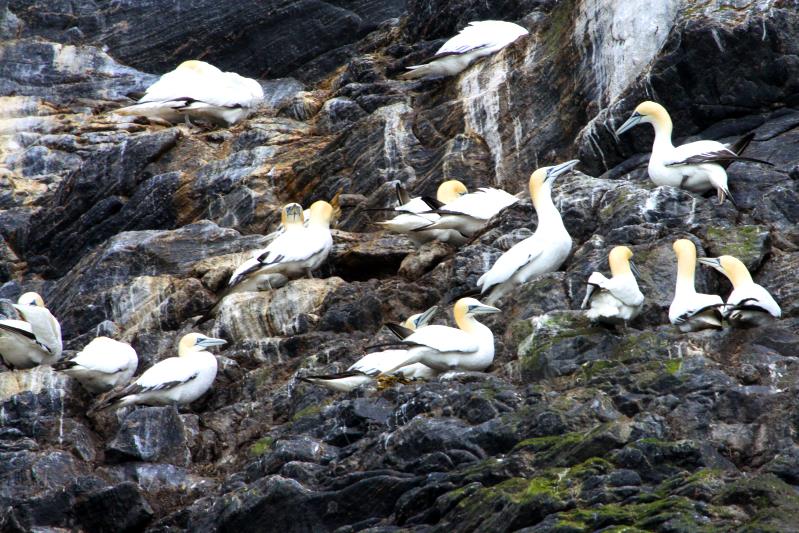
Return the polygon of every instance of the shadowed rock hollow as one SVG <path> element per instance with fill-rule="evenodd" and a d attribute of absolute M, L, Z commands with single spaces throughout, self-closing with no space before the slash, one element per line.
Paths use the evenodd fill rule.
<path fill-rule="evenodd" d="M 0 298 L 36 289 L 62 324 L 66 349 L 79 350 L 97 335 L 112 335 L 136 347 L 141 371 L 169 355 L 241 261 L 277 226 L 280 205 L 341 196 L 342 213 L 331 258 L 313 280 L 297 280 L 276 291 L 233 295 L 201 331 L 226 340 L 213 390 L 188 408 L 146 407 L 86 416 L 91 397 L 75 382 L 46 368 L 0 373 L 0 528 L 4 531 L 511 531 L 567 533 L 587 531 L 795 531 L 799 518 L 799 449 L 797 445 L 799 354 L 799 15 L 794 2 L 782 0 L 597 2 L 592 0 L 252 2 L 78 2 L 8 0 L 0 10 Z M 525 186 L 534 168 L 580 157 L 580 171 L 558 180 L 553 195 L 576 244 L 562 270 L 531 281 L 497 304 L 504 311 L 485 320 L 496 336 L 497 355 L 489 373 L 341 394 L 299 382 L 297 375 L 344 370 L 370 345 L 389 336 L 380 326 L 436 304 L 445 306 L 469 288 L 501 252 L 537 225 Z M 680 334 L 667 321 L 675 278 L 673 239 L 690 238 L 702 255 L 737 255 L 782 306 L 784 319 L 759 329 Z M 211 131 L 121 121 L 107 111 L 127 104 L 161 74 L 190 57 L 261 79 L 267 98 L 257 113 L 236 127 Z M 417 250 L 403 237 L 378 232 L 368 208 L 392 205 L 391 180 L 401 180 L 414 195 L 432 194 L 444 178 L 523 193 L 524 200 L 499 214 L 471 243 L 457 250 L 434 244 Z M 672 114 L 677 142 L 701 138 L 728 141 L 754 131 L 747 155 L 774 163 L 773 167 L 735 163 L 728 170 L 737 206 L 651 183 L 645 171 L 653 134 L 647 125 L 615 139 L 613 132 L 643 99 L 659 100 Z M 642 275 L 645 310 L 623 334 L 592 325 L 578 311 L 588 274 L 607 270 L 607 252 L 615 244 L 630 245 Z M 429 55 L 468 21 L 493 18 L 516 21 L 531 34 L 451 79 L 403 82 L 396 75 Z M 728 295 L 730 284 L 708 269 L 697 269 L 697 289 Z M 451 323 L 448 307 L 435 321 Z"/>

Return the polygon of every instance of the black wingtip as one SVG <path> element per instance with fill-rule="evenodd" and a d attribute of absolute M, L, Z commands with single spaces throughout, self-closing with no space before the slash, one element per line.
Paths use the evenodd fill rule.
<path fill-rule="evenodd" d="M 394 323 L 385 323 L 384 326 L 388 329 L 400 340 L 404 339 L 413 334 L 413 330 L 405 327 L 400 324 Z"/>
<path fill-rule="evenodd" d="M 430 196 L 425 195 L 421 197 L 425 204 L 429 206 L 433 210 L 442 208 L 445 204 Z"/>
<path fill-rule="evenodd" d="M 51 367 L 57 371 L 62 371 L 78 365 L 73 360 L 67 360 L 65 361 L 60 361 L 52 364 Z"/>
<path fill-rule="evenodd" d="M 736 154 L 740 155 L 744 152 L 755 136 L 755 132 L 751 132 L 744 135 L 730 145 L 729 149 Z"/>

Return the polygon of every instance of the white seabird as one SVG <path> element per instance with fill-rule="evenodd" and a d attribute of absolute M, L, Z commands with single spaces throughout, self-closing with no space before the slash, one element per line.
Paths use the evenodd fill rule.
<path fill-rule="evenodd" d="M 389 220 L 376 223 L 392 232 L 406 235 L 417 247 L 427 242 L 434 240 L 450 243 L 457 246 L 464 244 L 467 240 L 465 236 L 455 229 L 434 229 L 418 231 L 439 220 L 440 215 L 428 212 L 431 208 L 431 200 L 418 197 L 410 199 L 393 209 L 402 213 Z M 442 182 L 437 190 L 436 200 L 438 205 L 444 206 L 451 204 L 459 198 L 468 193 L 467 187 L 457 180 L 450 180 Z"/>
<path fill-rule="evenodd" d="M 609 254 L 609 263 L 612 277 L 609 279 L 599 272 L 593 272 L 588 279 L 585 297 L 580 308 L 585 309 L 590 306 L 585 315 L 592 321 L 614 324 L 626 324 L 640 313 L 644 301 L 644 297 L 639 288 L 636 279 L 637 272 L 634 264 L 631 260 L 633 254 L 629 247 L 623 246 L 615 246 Z"/>
<path fill-rule="evenodd" d="M 456 302 L 453 312 L 457 328 L 439 325 L 429 325 L 421 328 L 398 343 L 407 346 L 405 358 L 397 362 L 394 367 L 382 372 L 389 375 L 397 369 L 415 363 L 421 363 L 440 372 L 456 370 L 469 371 L 484 371 L 493 361 L 495 349 L 493 333 L 490 329 L 477 321 L 474 317 L 479 314 L 500 313 L 499 309 L 484 304 L 473 298 L 462 298 Z M 376 367 L 368 372 L 379 371 Z"/>
<path fill-rule="evenodd" d="M 724 317 L 735 327 L 748 327 L 764 325 L 781 316 L 781 310 L 778 304 L 766 289 L 754 282 L 746 266 L 739 260 L 733 256 L 726 255 L 716 258 L 700 258 L 699 263 L 714 268 L 727 277 L 733 285 L 733 289 L 724 308 Z"/>
<path fill-rule="evenodd" d="M 461 72 L 478 59 L 493 54 L 523 36 L 529 33 L 526 29 L 514 23 L 503 21 L 488 20 L 471 22 L 455 36 L 449 39 L 436 53 L 429 61 L 424 64 L 406 67 L 411 71 L 399 75 L 403 79 L 415 79 L 425 77 L 452 76 Z"/>
<path fill-rule="evenodd" d="M 695 286 L 696 246 L 689 239 L 679 239 L 672 244 L 677 258 L 678 265 L 675 295 L 669 310 L 669 318 L 671 323 L 678 326 L 680 331 L 688 332 L 711 328 L 722 329 L 722 310 L 724 303 L 720 296 L 700 293 L 696 293 Z"/>
<path fill-rule="evenodd" d="M 633 114 L 616 131 L 617 136 L 641 123 L 649 123 L 653 125 L 655 133 L 654 143 L 648 166 L 648 173 L 653 182 L 660 186 L 666 185 L 685 189 L 697 193 L 703 193 L 715 188 L 720 205 L 727 197 L 735 205 L 734 199 L 728 189 L 726 167 L 734 161 L 746 161 L 770 164 L 764 161 L 740 156 L 754 136 L 750 133 L 729 147 L 717 141 L 703 140 L 689 143 L 676 147 L 672 143 L 672 121 L 666 109 L 658 103 L 646 101 L 637 106 Z"/>
<path fill-rule="evenodd" d="M 412 230 L 414 232 L 422 232 L 447 229 L 456 230 L 462 235 L 469 238 L 482 229 L 490 219 L 505 208 L 517 202 L 519 198 L 500 189 L 483 187 L 473 192 L 463 195 L 443 206 L 432 204 L 429 210 L 422 213 L 426 215 L 430 213 L 439 215 L 439 219 L 422 227 Z"/>
<path fill-rule="evenodd" d="M 41 296 L 34 292 L 29 292 L 21 295 L 18 300 L 13 306 L 20 315 L 21 319 L 0 319 L 0 358 L 6 366 L 12 369 L 26 369 L 42 364 L 50 364 L 56 361 L 62 352 L 61 328 L 58 321 L 45 306 Z"/>
<path fill-rule="evenodd" d="M 571 250 L 572 240 L 552 199 L 552 185 L 558 177 L 572 169 L 580 161 L 572 160 L 555 166 L 540 168 L 531 175 L 529 182 L 530 193 L 538 218 L 538 224 L 533 235 L 516 244 L 498 258 L 492 267 L 478 279 L 477 284 L 483 294 L 490 293 L 487 301 L 493 302 L 506 294 L 516 286 L 525 282 L 536 276 L 557 270 L 567 258 Z"/>
<path fill-rule="evenodd" d="M 83 387 L 92 393 L 101 393 L 129 383 L 138 366 L 138 357 L 135 349 L 126 343 L 117 341 L 107 337 L 97 337 L 88 344 L 72 359 L 52 364 L 55 370 L 60 370 L 79 381 Z"/>
<path fill-rule="evenodd" d="M 99 404 L 93 410 L 104 409 L 113 403 L 117 408 L 137 404 L 153 405 L 188 404 L 196 400 L 209 390 L 217 373 L 217 358 L 205 349 L 212 346 L 218 346 L 226 344 L 224 340 L 210 337 L 197 333 L 191 333 L 184 336 L 179 342 L 178 357 L 167 358 L 155 364 L 142 374 L 136 381 L 101 398 Z"/>
<path fill-rule="evenodd" d="M 333 390 L 347 392 L 364 385 L 371 383 L 377 376 L 390 370 L 408 357 L 407 350 L 403 349 L 391 349 L 368 354 L 349 367 L 345 372 L 327 375 L 311 375 L 300 378 L 304 381 L 320 385 Z M 400 339 L 406 338 L 419 328 L 424 327 L 438 310 L 438 306 L 434 306 L 423 313 L 412 315 L 402 325 L 392 324 L 386 324 L 389 328 Z M 415 363 L 408 365 L 402 366 L 391 372 L 391 375 L 397 376 L 407 379 L 430 379 L 436 377 L 439 372 L 421 363 Z"/>
<path fill-rule="evenodd" d="M 149 87 L 138 103 L 113 111 L 117 114 L 143 116 L 160 119 L 175 123 L 192 118 L 207 120 L 219 125 L 230 126 L 247 117 L 263 98 L 263 90 L 257 81 L 232 72 L 225 72 L 203 61 L 191 60 L 182 63 L 174 70 L 163 75 L 159 80 Z"/>

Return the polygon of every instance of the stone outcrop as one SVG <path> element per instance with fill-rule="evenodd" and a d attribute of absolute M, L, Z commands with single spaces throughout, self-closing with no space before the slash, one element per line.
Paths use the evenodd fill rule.
<path fill-rule="evenodd" d="M 98 334 L 132 343 L 140 357 L 139 372 L 175 352 L 177 341 L 217 298 L 234 268 L 276 228 L 281 204 L 334 198 L 341 209 L 330 260 L 310 279 L 294 280 L 274 291 L 232 295 L 199 331 L 229 340 L 217 353 L 219 371 L 212 390 L 189 407 L 144 407 L 87 415 L 92 398 L 75 381 L 48 368 L 0 372 L 0 531 L 487 531 L 574 532 L 623 529 L 640 531 L 794 531 L 799 520 L 799 452 L 796 432 L 799 347 L 799 147 L 799 14 L 790 0 L 597 2 L 593 0 L 425 1 L 116 2 L 0 1 L 0 299 L 36 289 L 62 323 L 66 350 L 79 350 Z M 535 229 L 537 220 L 525 188 L 533 169 L 577 156 L 582 164 L 555 184 L 554 199 L 575 242 L 562 270 L 533 279 L 496 304 L 504 311 L 485 320 L 496 336 L 496 358 L 488 373 L 450 373 L 431 381 L 336 393 L 299 381 L 301 375 L 344 370 L 369 346 L 392 338 L 382 325 L 438 304 L 436 323 L 451 323 L 449 304 L 468 291 L 497 256 Z M 760 329 L 678 333 L 666 319 L 676 277 L 671 243 L 689 237 L 702 255 L 732 254 L 740 258 L 782 306 L 784 318 Z M 113 115 L 165 71 L 192 57 L 261 79 L 267 99 L 253 117 L 229 129 L 167 127 Z M 728 171 L 737 206 L 649 182 L 645 169 L 652 138 L 647 125 L 616 138 L 613 131 L 642 99 L 657 99 L 671 111 L 677 142 L 704 137 L 727 142 L 753 131 L 747 155 L 772 162 L 774 167 L 736 163 Z M 522 197 L 460 249 L 436 243 L 417 249 L 404 237 L 382 233 L 374 223 L 391 214 L 368 210 L 393 205 L 393 180 L 401 180 L 413 195 L 432 194 L 443 179 L 460 179 L 470 188 L 496 185 Z M 428 56 L 468 21 L 491 18 L 514 20 L 531 34 L 451 79 L 403 82 L 395 75 Z M 623 331 L 593 325 L 578 311 L 588 274 L 608 270 L 607 252 L 616 243 L 630 246 L 642 275 L 643 313 Z M 697 289 L 727 295 L 731 285 L 712 270 L 697 268 Z"/>

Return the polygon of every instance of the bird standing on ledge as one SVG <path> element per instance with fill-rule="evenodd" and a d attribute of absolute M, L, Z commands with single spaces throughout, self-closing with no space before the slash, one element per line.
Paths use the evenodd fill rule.
<path fill-rule="evenodd" d="M 492 268 L 479 278 L 477 284 L 483 294 L 488 294 L 487 301 L 494 302 L 509 292 L 515 287 L 538 275 L 557 270 L 567 258 L 571 250 L 572 240 L 552 199 L 552 185 L 557 178 L 572 169 L 580 161 L 572 160 L 562 164 L 538 169 L 530 176 L 529 185 L 531 197 L 538 216 L 538 224 L 533 235 L 516 244 L 496 260 Z"/>
<path fill-rule="evenodd" d="M 710 328 L 722 329 L 722 310 L 724 303 L 720 296 L 700 293 L 696 292 L 695 285 L 696 247 L 689 239 L 679 239 L 673 243 L 673 248 L 677 257 L 678 265 L 675 295 L 669 309 L 669 318 L 671 323 L 677 326 L 683 332 L 697 331 Z"/>
<path fill-rule="evenodd" d="M 746 266 L 739 260 L 733 256 L 726 255 L 716 258 L 700 258 L 699 262 L 704 265 L 715 269 L 727 277 L 733 285 L 733 290 L 727 300 L 723 314 L 733 327 L 750 327 L 764 325 L 781 316 L 781 310 L 778 304 L 766 289 L 754 282 Z"/>
<path fill-rule="evenodd" d="M 689 143 L 676 147 L 672 143 L 672 121 L 666 109 L 658 103 L 646 101 L 637 106 L 631 117 L 616 130 L 616 135 L 620 135 L 640 123 L 651 123 L 655 131 L 655 138 L 648 166 L 648 173 L 653 182 L 659 186 L 666 185 L 685 189 L 697 193 L 703 193 L 715 187 L 720 205 L 727 198 L 735 204 L 729 189 L 726 167 L 734 161 L 749 161 L 770 165 L 772 163 L 740 156 L 755 135 L 747 135 L 729 147 L 717 141 L 703 140 Z"/>

